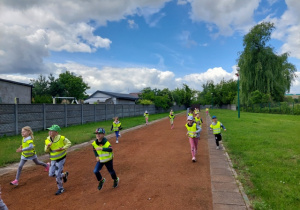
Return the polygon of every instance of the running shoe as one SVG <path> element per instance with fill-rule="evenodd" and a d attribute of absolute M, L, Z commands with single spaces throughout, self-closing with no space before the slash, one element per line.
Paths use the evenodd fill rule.
<path fill-rule="evenodd" d="M 119 181 L 120 180 L 118 176 L 117 179 L 114 180 L 113 187 L 114 188 L 118 187 Z"/>
<path fill-rule="evenodd" d="M 64 192 L 64 188 L 62 188 L 58 189 L 58 190 L 55 194 L 55 195 L 59 195 L 63 193 Z"/>
<path fill-rule="evenodd" d="M 106 180 L 104 177 L 100 182 L 99 180 L 98 189 L 99 190 L 101 190 L 102 189 L 104 184 Z"/>
<path fill-rule="evenodd" d="M 16 179 L 13 181 L 9 183 L 12 185 L 13 185 L 17 186 L 18 184 L 18 180 Z"/>
<path fill-rule="evenodd" d="M 63 181 L 64 183 L 67 182 L 69 173 L 67 172 L 65 172 L 63 177 Z"/>

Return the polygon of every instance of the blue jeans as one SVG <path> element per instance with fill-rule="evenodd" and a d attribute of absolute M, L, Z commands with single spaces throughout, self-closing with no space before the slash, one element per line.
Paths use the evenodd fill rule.
<path fill-rule="evenodd" d="M 119 131 L 115 131 L 116 138 L 118 139 L 119 135 Z"/>
<path fill-rule="evenodd" d="M 105 165 L 111 176 L 113 180 L 117 179 L 117 176 L 113 168 L 113 160 L 111 160 L 109 161 L 104 163 L 98 162 L 97 163 L 94 169 L 94 174 L 95 174 L 98 181 L 100 181 L 102 178 L 102 174 L 101 176 L 100 171 L 104 165 Z"/>

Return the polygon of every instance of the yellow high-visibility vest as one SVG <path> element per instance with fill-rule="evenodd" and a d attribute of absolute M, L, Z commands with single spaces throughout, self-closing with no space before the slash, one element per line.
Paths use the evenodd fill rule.
<path fill-rule="evenodd" d="M 119 131 L 119 126 L 120 128 L 121 124 L 120 122 L 117 123 L 113 122 L 113 130 L 115 131 Z"/>
<path fill-rule="evenodd" d="M 65 155 L 66 157 L 66 150 L 59 151 L 55 151 L 58 149 L 64 147 L 65 144 L 64 143 L 65 136 L 60 136 L 60 138 L 57 142 L 53 142 L 51 146 L 50 147 L 50 160 L 57 160 L 63 158 Z M 50 142 L 51 144 L 51 140 L 47 138 L 45 141 L 45 143 L 47 146 Z"/>
<path fill-rule="evenodd" d="M 192 138 L 194 138 L 198 135 L 195 133 L 193 133 L 197 131 L 197 126 L 196 128 L 197 124 L 196 123 L 192 123 L 194 124 L 190 127 L 188 124 L 185 125 L 188 131 L 188 136 Z"/>
<path fill-rule="evenodd" d="M 195 117 L 195 121 L 202 129 L 202 125 L 201 118 Z"/>
<path fill-rule="evenodd" d="M 213 134 L 220 134 L 221 132 L 221 124 L 218 120 L 217 123 L 215 125 L 211 124 L 210 126 L 213 130 Z"/>
<path fill-rule="evenodd" d="M 25 151 L 22 151 L 22 155 L 25 157 L 30 157 L 35 155 L 36 153 L 34 147 L 36 146 L 33 144 L 33 140 L 32 139 L 28 140 L 25 142 L 24 141 L 24 137 L 22 140 L 22 148 L 30 147 L 29 146 L 29 144 L 32 143 L 33 145 L 33 149 Z"/>
<path fill-rule="evenodd" d="M 96 150 L 97 153 L 99 157 L 99 161 L 102 163 L 108 162 L 109 161 L 113 159 L 113 152 L 108 152 L 101 150 Z M 110 144 L 107 140 L 106 143 L 101 147 L 103 148 L 109 148 Z M 92 144 L 95 149 L 99 147 L 96 143 L 96 139 Z"/>

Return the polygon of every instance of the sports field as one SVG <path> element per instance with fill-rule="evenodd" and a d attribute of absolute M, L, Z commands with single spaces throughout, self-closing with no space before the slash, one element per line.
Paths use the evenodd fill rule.
<path fill-rule="evenodd" d="M 9 209 L 108 209 L 212 209 L 212 200 L 208 150 L 207 145 L 207 128 L 205 122 L 199 143 L 196 164 L 191 161 L 190 145 L 186 136 L 186 129 L 184 125 L 186 121 L 186 114 L 176 115 L 174 129 L 170 130 L 170 124 L 167 118 L 160 121 L 123 134 L 119 140 L 120 144 L 115 144 L 115 138 L 110 139 L 114 152 L 114 167 L 118 177 L 120 177 L 120 184 L 116 189 L 112 188 L 113 182 L 105 167 L 100 171 L 107 181 L 101 191 L 97 190 L 98 183 L 93 172 L 96 161 L 91 146 L 89 145 L 68 154 L 64 170 L 69 172 L 69 180 L 64 184 L 65 192 L 58 196 L 54 195 L 57 190 L 55 180 L 47 175 L 40 166 L 34 166 L 23 170 L 19 186 L 15 187 L 8 184 L 15 178 L 15 171 L 0 177 L 0 182 L 2 187 L 3 199 Z"/>

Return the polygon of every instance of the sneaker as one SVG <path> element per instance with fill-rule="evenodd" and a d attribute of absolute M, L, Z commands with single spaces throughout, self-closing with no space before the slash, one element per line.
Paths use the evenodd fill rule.
<path fill-rule="evenodd" d="M 9 183 L 12 185 L 13 185 L 17 186 L 18 184 L 18 180 L 16 179 L 13 181 Z"/>
<path fill-rule="evenodd" d="M 194 156 L 192 159 L 193 162 L 196 162 L 196 158 Z"/>
<path fill-rule="evenodd" d="M 118 137 L 121 137 L 121 134 L 119 133 Z"/>
<path fill-rule="evenodd" d="M 117 139 L 116 143 L 118 144 L 119 142 Z"/>
<path fill-rule="evenodd" d="M 63 181 L 64 183 L 67 182 L 68 176 L 69 173 L 67 172 L 65 172 L 63 177 Z"/>
<path fill-rule="evenodd" d="M 221 148 L 218 146 L 215 148 L 218 150 Z"/>
<path fill-rule="evenodd" d="M 55 195 L 59 195 L 63 193 L 64 192 L 64 188 L 60 188 L 62 189 L 58 189 L 58 190 L 55 194 Z"/>
<path fill-rule="evenodd" d="M 104 184 L 106 180 L 104 177 L 100 182 L 99 180 L 98 190 L 101 190 L 102 189 Z"/>
<path fill-rule="evenodd" d="M 119 181 L 120 180 L 118 176 L 117 179 L 114 180 L 113 187 L 114 188 L 118 187 Z"/>
<path fill-rule="evenodd" d="M 50 164 L 48 161 L 47 165 L 44 170 L 45 172 L 49 172 Z"/>

